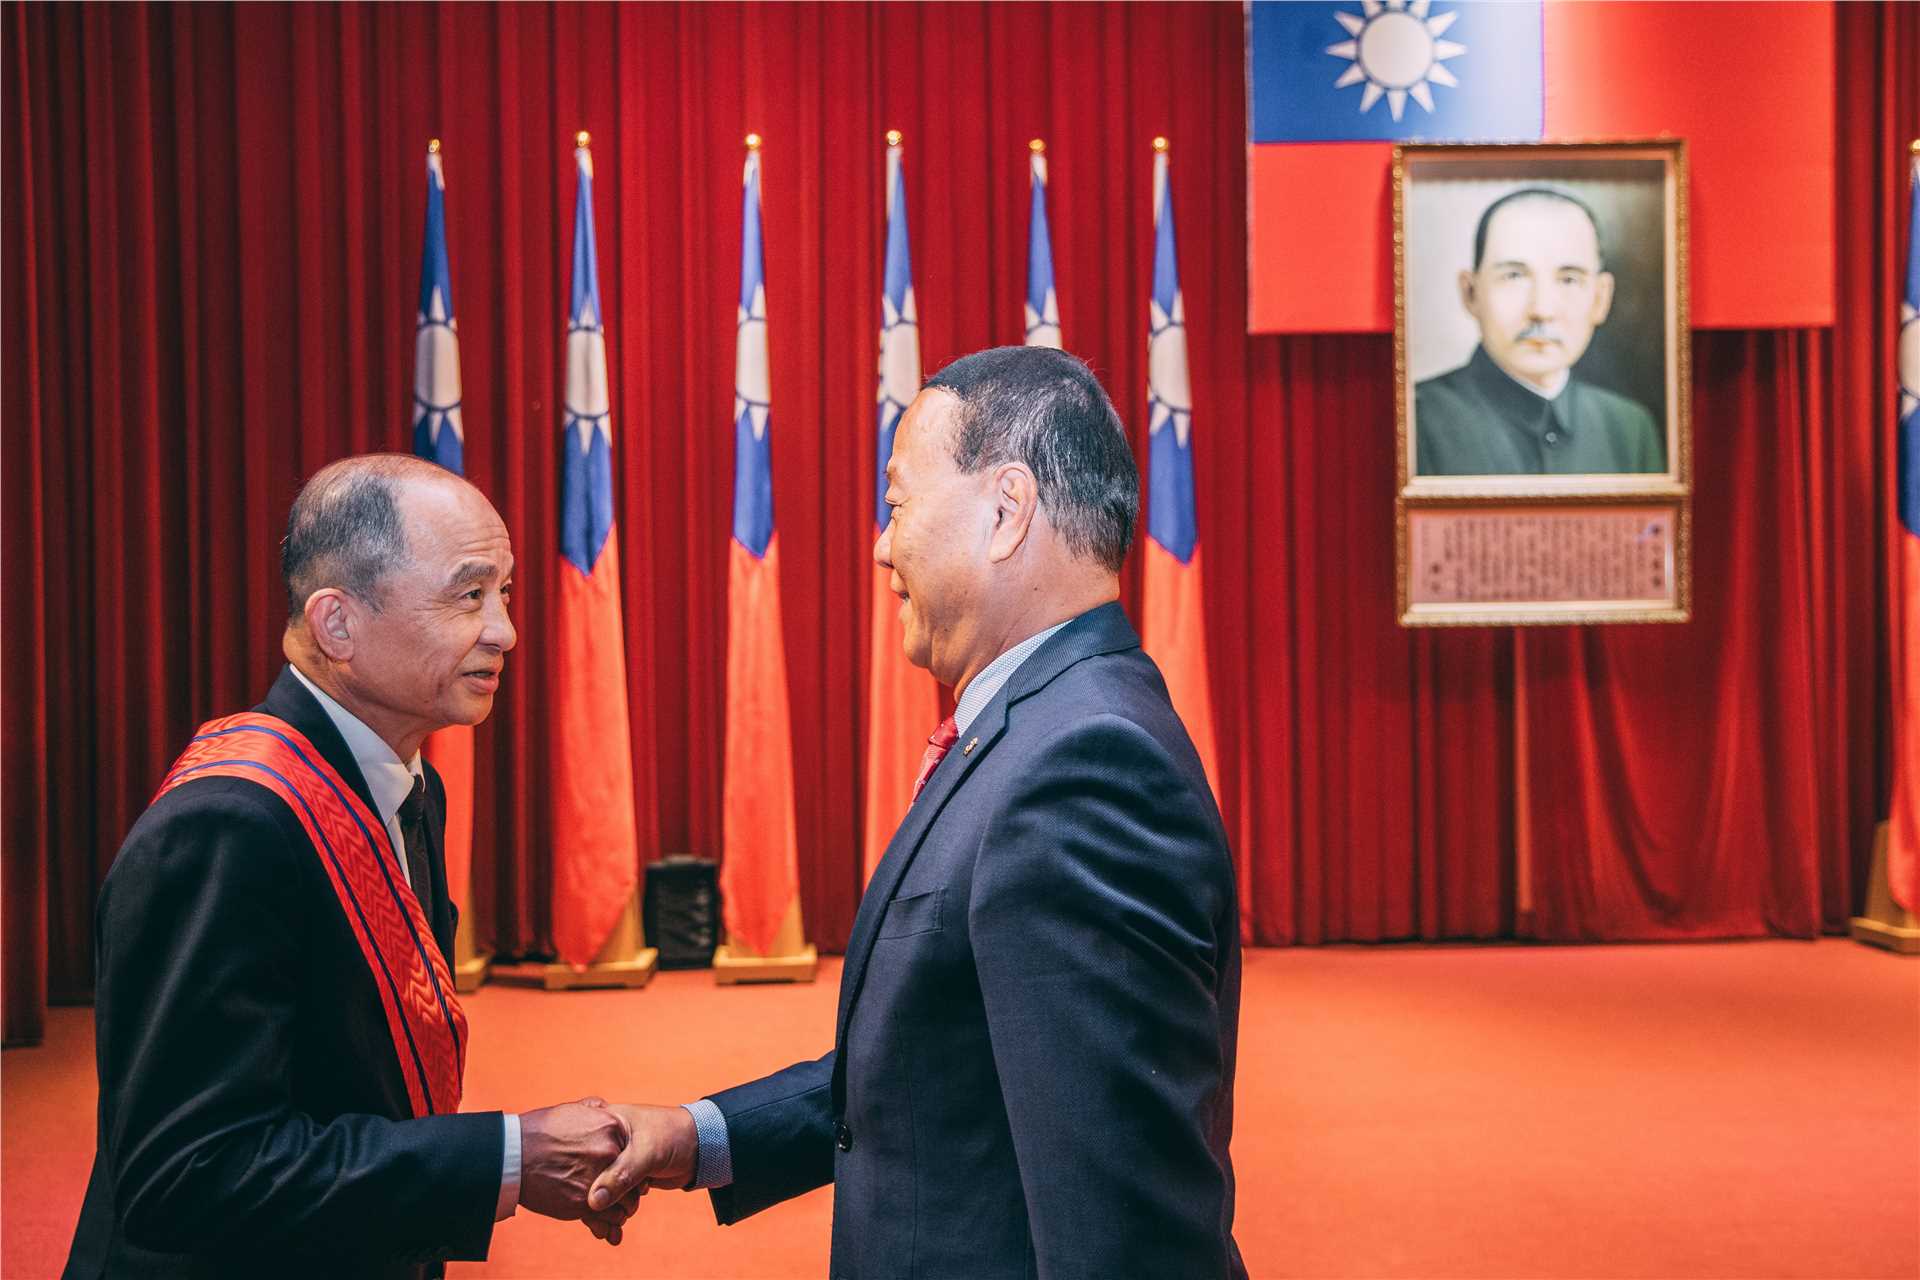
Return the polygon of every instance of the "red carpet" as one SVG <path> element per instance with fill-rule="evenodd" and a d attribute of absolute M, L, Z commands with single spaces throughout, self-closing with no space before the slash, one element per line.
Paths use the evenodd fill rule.
<path fill-rule="evenodd" d="M 1235 1154 L 1241 1189 L 1237 1234 L 1254 1277 L 1920 1277 L 1920 964 L 1833 940 L 1648 947 L 1295 949 L 1248 954 Z M 837 963 L 813 986 L 715 989 L 707 973 L 663 974 L 644 992 L 555 994 L 491 987 L 468 1000 L 473 1026 L 468 1105 L 524 1108 L 594 1090 L 612 1097 L 679 1101 L 824 1050 L 831 1034 Z M 819 1192 L 728 1229 L 715 1227 L 704 1195 L 650 1194 L 624 1247 L 611 1251 L 578 1227 L 520 1215 L 498 1229 L 490 1263 L 452 1268 L 456 1276 L 738 1280 L 825 1275 L 831 1193 Z M 92 1159 L 94 1091 L 89 1010 L 53 1010 L 47 1045 L 3 1056 L 2 1265 L 8 1279 L 57 1274 Z"/>

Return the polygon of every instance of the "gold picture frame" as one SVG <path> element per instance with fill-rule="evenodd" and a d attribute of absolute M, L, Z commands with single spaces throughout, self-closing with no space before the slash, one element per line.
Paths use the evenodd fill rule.
<path fill-rule="evenodd" d="M 1533 625 L 1687 621 L 1690 615 L 1692 462 L 1686 146 L 1681 139 L 1538 144 L 1403 144 L 1393 154 L 1397 572 L 1400 621 L 1406 626 Z"/>

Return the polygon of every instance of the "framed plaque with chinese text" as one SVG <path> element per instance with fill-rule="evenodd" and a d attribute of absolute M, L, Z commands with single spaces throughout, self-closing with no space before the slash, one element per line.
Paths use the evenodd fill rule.
<path fill-rule="evenodd" d="M 1651 142 L 1514 145 L 1408 145 L 1394 149 L 1395 343 L 1399 608 L 1404 625 L 1483 625 L 1685 621 L 1689 612 L 1691 443 L 1688 373 L 1684 142 L 1669 139 Z"/>

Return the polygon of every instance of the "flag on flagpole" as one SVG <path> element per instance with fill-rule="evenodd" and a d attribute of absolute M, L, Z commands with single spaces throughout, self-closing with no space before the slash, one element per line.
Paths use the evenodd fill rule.
<path fill-rule="evenodd" d="M 444 214 L 444 178 L 440 142 L 429 141 L 427 157 L 427 198 L 416 331 L 416 357 L 413 402 L 413 450 L 416 455 L 436 462 L 456 474 L 465 474 L 458 335 L 453 306 Z M 446 793 L 444 848 L 449 896 L 464 911 L 469 905 L 474 799 L 474 727 L 454 724 L 431 735 L 422 749 L 443 782 Z"/>
<path fill-rule="evenodd" d="M 779 585 L 779 551 L 774 516 L 770 443 L 770 384 L 761 210 L 761 159 L 758 135 L 749 135 L 743 179 L 743 219 L 740 298 L 738 303 L 734 419 L 736 458 L 732 533 L 729 545 L 729 619 L 723 797 L 723 858 L 720 877 L 728 935 L 760 955 L 769 954 L 783 920 L 797 902 L 798 878 L 790 726 Z"/>
<path fill-rule="evenodd" d="M 594 961 L 634 894 L 639 876 L 621 602 L 620 566 L 613 500 L 611 422 L 603 309 L 599 290 L 592 204 L 593 166 L 586 133 L 580 133 L 575 153 L 577 180 L 571 291 L 567 325 L 564 423 L 560 440 L 559 562 L 555 600 L 557 643 L 553 659 L 553 940 L 561 961 L 577 967 Z"/>
<path fill-rule="evenodd" d="M 1027 296 L 1024 306 L 1025 345 L 1062 348 L 1062 332 L 1055 283 L 1046 199 L 1048 175 L 1044 141 L 1035 139 L 1030 142 L 1030 225 Z"/>
<path fill-rule="evenodd" d="M 869 879 L 909 805 L 927 733 L 939 718 L 937 687 L 930 673 L 911 664 L 905 656 L 899 599 L 891 589 L 891 570 L 872 565 L 868 753 L 866 775 L 865 870 Z M 891 131 L 886 154 L 887 230 L 881 304 L 882 319 L 878 373 L 874 537 L 882 536 L 890 520 L 886 471 L 898 422 L 921 385 L 921 369 L 916 306 L 912 281 L 900 134 Z"/>
<path fill-rule="evenodd" d="M 1144 545 L 1142 644 L 1161 669 L 1176 709 L 1186 726 L 1217 797 L 1219 780 L 1207 664 L 1201 553 L 1198 537 L 1191 431 L 1191 393 L 1183 298 L 1178 275 L 1167 140 L 1156 138 L 1153 180 L 1155 255 L 1149 314 L 1149 421 L 1147 535 Z"/>
<path fill-rule="evenodd" d="M 1899 393 L 1897 443 L 1897 503 L 1901 523 L 1899 611 L 1900 697 L 1896 706 L 1895 781 L 1887 850 L 1888 887 L 1894 901 L 1909 912 L 1920 915 L 1920 142 L 1915 143 L 1910 162 L 1910 222 L 1905 285 L 1897 344 Z"/>

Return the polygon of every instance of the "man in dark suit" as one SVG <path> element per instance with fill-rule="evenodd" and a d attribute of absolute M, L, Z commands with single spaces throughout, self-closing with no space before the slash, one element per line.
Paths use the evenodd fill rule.
<path fill-rule="evenodd" d="M 1414 410 L 1415 475 L 1607 474 L 1655 473 L 1666 470 L 1665 443 L 1648 409 L 1628 397 L 1583 380 L 1573 370 L 1611 310 L 1615 282 L 1603 259 L 1597 219 L 1583 201 L 1555 188 L 1529 187 L 1506 194 L 1488 206 L 1477 223 L 1472 270 L 1461 271 L 1458 285 L 1463 306 L 1479 327 L 1482 339 L 1465 365 L 1416 384 Z"/>
<path fill-rule="evenodd" d="M 374 455 L 329 465 L 305 485 L 290 514 L 282 561 L 291 605 L 283 645 L 289 664 L 255 712 L 206 725 L 127 837 L 101 891 L 96 924 L 98 1111 L 97 1155 L 67 1266 L 66 1276 L 417 1276 L 440 1273 L 440 1260 L 485 1258 L 494 1222 L 521 1205 L 557 1216 L 581 1217 L 587 1185 L 625 1140 L 618 1119 L 601 1106 L 574 1104 L 518 1115 L 456 1113 L 466 1026 L 445 969 L 456 925 L 442 856 L 445 792 L 418 747 L 435 728 L 485 719 L 515 635 L 507 610 L 513 564 L 506 528 L 478 489 L 438 467 L 406 456 Z"/>
<path fill-rule="evenodd" d="M 1245 1274 L 1232 1234 L 1234 1183 L 1230 1153 L 1240 974 L 1236 888 L 1224 831 L 1200 763 L 1155 667 L 1115 601 L 1138 508 L 1138 476 L 1118 415 L 1088 368 L 1062 351 L 1015 346 L 964 357 L 933 377 L 902 418 L 888 470 L 892 519 L 873 551 L 899 593 L 908 655 L 957 691 L 957 713 L 931 739 L 922 785 L 864 896 L 847 949 L 834 1052 L 681 1108 L 618 1107 L 634 1135 L 626 1154 L 594 1186 L 592 1203 L 611 1205 L 635 1187 L 709 1186 L 719 1221 L 729 1224 L 830 1181 L 834 1185 L 833 1277 L 1225 1277 Z"/>

